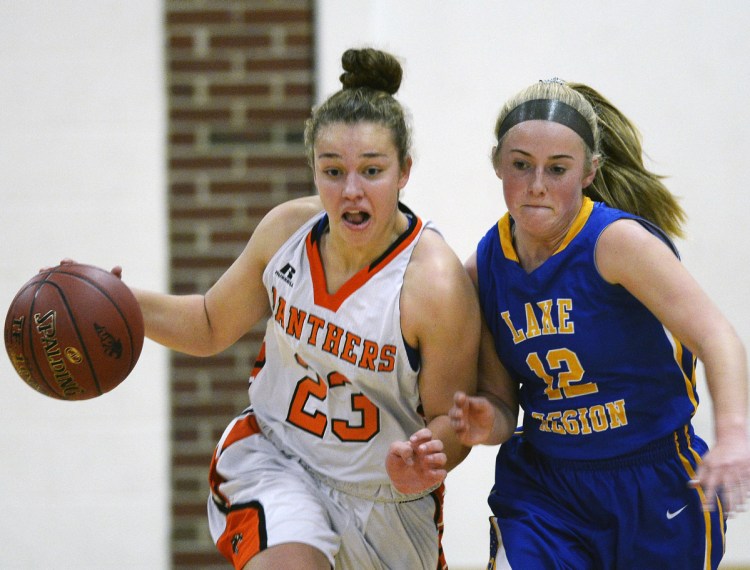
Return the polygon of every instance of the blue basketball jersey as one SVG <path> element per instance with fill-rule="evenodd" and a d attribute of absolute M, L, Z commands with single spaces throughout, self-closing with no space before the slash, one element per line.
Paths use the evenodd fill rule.
<path fill-rule="evenodd" d="M 645 220 L 584 197 L 583 207 L 558 250 L 538 268 L 528 274 L 522 267 L 512 244 L 512 220 L 507 213 L 480 241 L 477 251 L 478 282 L 481 305 L 501 360 L 520 387 L 520 402 L 524 412 L 524 435 L 534 447 L 548 456 L 572 459 L 602 459 L 629 453 L 688 424 L 697 409 L 695 357 L 665 328 L 647 308 L 621 286 L 607 283 L 599 274 L 594 259 L 595 245 L 602 231 L 614 221 L 625 218 L 638 220 L 677 252 L 665 234 Z"/>

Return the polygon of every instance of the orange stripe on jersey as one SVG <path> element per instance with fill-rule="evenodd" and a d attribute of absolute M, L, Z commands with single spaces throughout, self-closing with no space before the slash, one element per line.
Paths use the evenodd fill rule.
<path fill-rule="evenodd" d="M 229 434 L 225 437 L 218 455 L 233 443 L 237 441 L 258 433 L 261 431 L 254 415 L 248 413 L 248 415 L 236 421 Z"/>
<path fill-rule="evenodd" d="M 215 545 L 221 553 L 238 570 L 242 569 L 251 558 L 267 547 L 264 515 L 262 505 L 254 502 L 227 513 L 225 530 Z"/>
<path fill-rule="evenodd" d="M 265 352 L 266 348 L 265 341 L 264 341 L 261 346 L 259 353 L 256 358 L 254 364 L 253 368 L 250 375 L 252 379 L 257 376 L 261 369 L 265 366 L 266 360 L 266 356 Z"/>
<path fill-rule="evenodd" d="M 444 532 L 444 523 L 443 518 L 444 504 L 445 486 L 443 482 L 436 490 L 431 493 L 431 495 L 435 503 L 435 508 L 434 521 L 436 525 L 438 533 L 438 560 L 436 570 L 447 570 L 448 567 L 443 548 L 442 543 Z"/>
<path fill-rule="evenodd" d="M 230 506 L 229 500 L 220 490 L 220 485 L 226 481 L 218 472 L 217 466 L 219 457 L 223 451 L 233 443 L 244 438 L 255 434 L 261 431 L 254 415 L 249 414 L 241 418 L 236 419 L 229 432 L 219 443 L 213 454 L 209 470 L 209 484 L 214 500 L 225 508 Z"/>
<path fill-rule="evenodd" d="M 414 221 L 407 230 L 385 251 L 383 255 L 369 266 L 362 269 L 354 275 L 333 295 L 328 292 L 319 246 L 319 240 L 314 239 L 315 228 L 307 235 L 306 246 L 314 292 L 314 300 L 316 304 L 335 312 L 345 300 L 365 284 L 372 276 L 376 274 L 416 239 L 424 223 L 418 217 L 414 217 Z"/>

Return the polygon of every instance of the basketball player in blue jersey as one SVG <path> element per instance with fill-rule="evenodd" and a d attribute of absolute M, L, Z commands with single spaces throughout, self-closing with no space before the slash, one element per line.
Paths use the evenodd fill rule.
<path fill-rule="evenodd" d="M 469 453 L 451 427 L 448 415 L 456 389 L 474 394 L 481 318 L 476 293 L 459 259 L 427 220 L 423 221 L 398 200 L 411 172 L 410 135 L 402 106 L 393 96 L 399 88 L 403 69 L 392 55 L 374 49 L 348 50 L 343 56 L 342 88 L 314 110 L 306 126 L 305 138 L 318 196 L 288 202 L 272 210 L 259 224 L 242 254 L 205 295 L 177 296 L 134 290 L 142 308 L 148 337 L 175 350 L 197 355 L 217 354 L 240 338 L 262 319 L 267 319 L 265 340 L 250 379 L 250 408 L 231 422 L 216 448 L 210 472 L 209 524 L 216 545 L 236 569 L 335 568 L 356 570 L 398 568 L 436 570 L 446 564 L 442 551 L 442 485 L 447 473 Z"/>
<path fill-rule="evenodd" d="M 455 429 L 466 445 L 501 443 L 489 503 L 492 508 L 490 569 L 495 567 L 499 544 L 503 543 L 511 568 L 552 569 L 716 568 L 724 552 L 725 515 L 741 509 L 750 489 L 750 445 L 748 441 L 748 386 L 745 348 L 730 324 L 680 262 L 669 236 L 680 236 L 684 213 L 659 178 L 643 166 L 640 136 L 628 119 L 592 88 L 555 79 L 531 85 L 505 104 L 496 123 L 492 165 L 502 182 L 507 214 L 489 230 L 466 265 L 479 293 L 485 324 L 481 341 L 478 397 L 457 393 L 450 415 Z M 703 363 L 715 417 L 715 443 L 710 451 L 690 425 L 698 404 L 696 389 L 696 357 Z M 524 425 L 513 437 L 520 406 Z"/>

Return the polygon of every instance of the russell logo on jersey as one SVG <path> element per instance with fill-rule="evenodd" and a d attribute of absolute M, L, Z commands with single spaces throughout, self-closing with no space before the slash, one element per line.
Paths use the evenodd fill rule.
<path fill-rule="evenodd" d="M 275 270 L 275 275 L 281 279 L 290 286 L 293 286 L 293 277 L 296 272 L 296 270 L 291 264 L 287 263 L 279 270 Z"/>

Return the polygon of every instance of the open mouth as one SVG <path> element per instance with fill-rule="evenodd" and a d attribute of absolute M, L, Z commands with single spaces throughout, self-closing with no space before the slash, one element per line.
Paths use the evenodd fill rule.
<path fill-rule="evenodd" d="M 370 219 L 370 215 L 368 213 L 360 212 L 348 212 L 343 214 L 343 219 L 348 223 L 354 225 L 360 225 L 366 223 Z"/>

